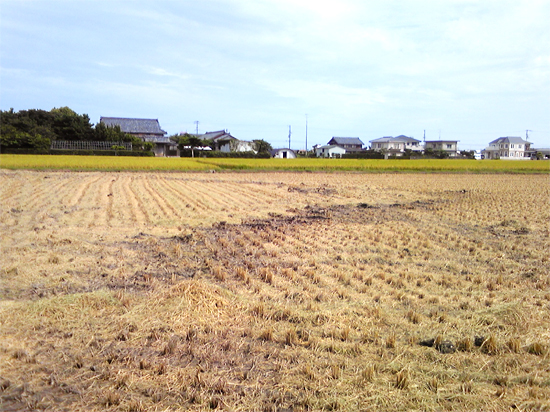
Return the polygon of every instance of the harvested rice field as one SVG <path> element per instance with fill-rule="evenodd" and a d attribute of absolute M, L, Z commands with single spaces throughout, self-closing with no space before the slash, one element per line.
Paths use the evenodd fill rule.
<path fill-rule="evenodd" d="M 550 411 L 550 187 L 548 174 L 393 174 L 264 172 L 204 173 L 20 171 L 0 169 L 0 409 L 4 411 L 42 410 L 61 411 L 444 411 Z"/>

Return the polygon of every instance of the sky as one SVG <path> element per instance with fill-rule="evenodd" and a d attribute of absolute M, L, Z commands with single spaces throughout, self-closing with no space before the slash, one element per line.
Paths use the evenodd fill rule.
<path fill-rule="evenodd" d="M 358 137 L 368 146 L 370 141 L 383 136 L 406 135 L 421 140 L 459 140 L 459 150 L 481 150 L 499 136 L 528 136 L 535 147 L 550 147 L 550 0 L 334 0 L 31 0 L 0 0 L 0 110 L 44 109 L 67 106 L 80 114 L 88 114 L 94 125 L 103 117 L 156 118 L 169 135 L 184 132 L 227 130 L 240 140 L 264 139 L 276 147 L 288 147 L 290 128 L 290 147 L 298 149 L 326 143 L 333 137 Z"/>

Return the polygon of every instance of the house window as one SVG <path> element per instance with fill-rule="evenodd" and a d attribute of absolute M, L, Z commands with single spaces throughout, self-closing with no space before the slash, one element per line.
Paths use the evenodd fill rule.
<path fill-rule="evenodd" d="M 450 144 L 445 145 L 447 146 L 447 149 L 452 149 L 452 145 Z"/>
<path fill-rule="evenodd" d="M 521 149 L 522 147 L 521 143 L 519 146 L 518 144 L 518 148 Z"/>
<path fill-rule="evenodd" d="M 514 144 L 512 144 L 511 143 L 510 148 L 514 148 Z"/>

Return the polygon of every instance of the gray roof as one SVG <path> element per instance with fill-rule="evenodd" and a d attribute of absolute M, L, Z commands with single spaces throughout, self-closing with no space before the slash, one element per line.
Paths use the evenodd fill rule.
<path fill-rule="evenodd" d="M 456 140 L 426 140 L 425 143 L 458 143 L 458 141 Z"/>
<path fill-rule="evenodd" d="M 203 134 L 193 135 L 203 140 L 213 140 L 211 141 L 220 140 L 229 140 L 233 139 L 237 139 L 234 137 L 228 132 L 224 130 L 220 130 L 220 131 L 207 132 Z"/>
<path fill-rule="evenodd" d="M 99 121 L 110 127 L 116 126 L 120 126 L 122 132 L 133 134 L 151 134 L 164 135 L 168 133 L 161 129 L 158 119 L 123 118 L 113 117 L 101 117 Z"/>
<path fill-rule="evenodd" d="M 364 144 L 359 138 L 355 137 L 333 137 L 329 142 L 329 143 L 333 141 L 338 145 L 360 145 L 362 146 Z"/>
<path fill-rule="evenodd" d="M 396 137 L 388 136 L 376 139 L 369 141 L 372 143 L 379 143 L 398 142 L 413 142 L 420 143 L 420 140 L 415 139 L 404 135 L 401 135 Z"/>
<path fill-rule="evenodd" d="M 507 143 L 522 144 L 527 144 L 531 143 L 527 141 L 520 137 L 511 136 L 513 137 L 507 136 L 509 137 L 500 137 L 489 143 L 490 144 L 503 144 Z"/>

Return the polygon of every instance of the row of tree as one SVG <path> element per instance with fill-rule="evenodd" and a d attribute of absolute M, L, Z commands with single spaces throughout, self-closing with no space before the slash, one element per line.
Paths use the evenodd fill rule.
<path fill-rule="evenodd" d="M 122 132 L 119 126 L 109 127 L 102 123 L 92 125 L 87 114 L 80 115 L 66 106 L 48 111 L 38 109 L 24 110 L 16 112 L 12 109 L 8 111 L 0 111 L 0 147 L 8 149 L 28 149 L 49 150 L 52 140 L 131 142 L 136 148 L 150 150 L 152 145 L 145 146 L 144 142 L 139 138 Z"/>

